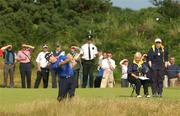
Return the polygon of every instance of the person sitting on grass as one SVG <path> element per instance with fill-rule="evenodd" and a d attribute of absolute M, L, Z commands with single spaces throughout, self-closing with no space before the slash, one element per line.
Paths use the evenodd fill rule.
<path fill-rule="evenodd" d="M 50 63 L 51 63 L 52 69 L 57 71 L 58 73 L 59 81 L 60 79 L 59 86 L 59 90 L 57 99 L 59 102 L 65 99 L 66 98 L 68 93 L 70 98 L 74 97 L 75 93 L 76 84 L 75 81 L 76 83 L 74 76 L 74 72 L 71 66 L 70 65 L 71 62 L 73 58 L 69 56 L 61 56 L 58 58 L 56 58 L 53 54 L 49 53 L 48 52 L 45 56 L 46 60 Z"/>
<path fill-rule="evenodd" d="M 136 89 L 136 93 L 138 98 L 143 97 L 140 95 L 140 91 L 141 85 L 143 85 L 144 91 L 144 93 L 145 97 L 149 98 L 150 96 L 148 92 L 148 80 L 142 80 L 138 77 L 142 76 L 146 77 L 147 76 L 146 67 L 143 61 L 142 60 L 142 54 L 139 52 L 138 52 L 134 55 L 134 59 L 132 64 L 128 65 L 128 80 L 131 84 L 135 84 Z"/>

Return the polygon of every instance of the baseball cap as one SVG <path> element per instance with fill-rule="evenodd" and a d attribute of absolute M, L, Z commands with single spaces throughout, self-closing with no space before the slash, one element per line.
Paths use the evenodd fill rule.
<path fill-rule="evenodd" d="M 53 54 L 48 52 L 48 53 L 45 54 L 45 58 L 48 62 L 50 58 Z"/>
<path fill-rule="evenodd" d="M 48 46 L 49 45 L 45 44 L 44 43 L 43 48 L 48 48 Z"/>
<path fill-rule="evenodd" d="M 156 38 L 155 41 L 155 43 L 160 42 L 161 44 L 162 40 L 160 38 Z"/>

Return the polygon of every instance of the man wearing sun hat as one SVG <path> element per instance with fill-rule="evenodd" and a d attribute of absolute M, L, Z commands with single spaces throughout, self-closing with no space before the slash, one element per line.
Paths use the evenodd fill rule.
<path fill-rule="evenodd" d="M 48 62 L 45 58 L 45 56 L 48 52 L 48 45 L 44 44 L 46 45 L 43 45 L 43 47 L 42 52 L 39 53 L 36 59 L 37 65 L 37 77 L 35 83 L 34 88 L 38 88 L 42 78 L 43 80 L 43 87 L 46 88 L 48 87 L 49 71 Z"/>
<path fill-rule="evenodd" d="M 22 88 L 27 88 L 25 87 L 30 88 L 31 88 L 31 79 L 32 67 L 31 62 L 32 64 L 31 59 L 31 55 L 34 48 L 34 46 L 29 45 L 25 44 L 21 44 L 21 48 L 18 52 L 16 58 L 16 60 L 20 62 L 19 68 L 20 70 L 21 80 L 21 84 Z"/>
<path fill-rule="evenodd" d="M 162 40 L 160 38 L 156 38 L 155 40 L 155 44 L 149 49 L 148 54 L 148 61 L 151 72 L 150 73 L 152 80 L 152 91 L 153 97 L 159 96 L 157 97 L 162 97 L 163 87 L 163 79 L 165 71 L 165 68 L 167 68 L 168 62 L 168 53 L 167 51 L 162 44 Z"/>

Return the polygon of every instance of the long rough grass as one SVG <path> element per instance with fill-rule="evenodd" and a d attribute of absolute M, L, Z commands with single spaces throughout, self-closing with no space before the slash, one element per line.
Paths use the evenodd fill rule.
<path fill-rule="evenodd" d="M 180 116 L 180 92 L 179 88 L 173 89 L 165 89 L 163 98 L 144 98 L 129 97 L 130 93 L 132 89 L 130 88 L 122 89 L 124 88 L 104 89 L 77 89 L 75 98 L 68 100 L 59 103 L 56 99 L 57 93 L 57 89 L 11 89 L 5 88 L 7 89 L 0 89 L 0 116 Z"/>
<path fill-rule="evenodd" d="M 1 116 L 5 115 L 14 116 L 20 115 L 25 116 L 60 116 L 58 115 L 65 116 L 179 116 L 180 114 L 180 103 L 178 102 L 158 101 L 150 99 L 139 99 L 135 98 L 129 99 L 120 100 L 116 99 L 82 99 L 78 97 L 77 97 L 70 101 L 66 101 L 59 103 L 56 101 L 47 100 L 43 101 L 33 101 L 32 103 L 28 103 L 20 104 L 15 107 L 15 112 L 6 112 L 4 111 L 0 113 Z"/>

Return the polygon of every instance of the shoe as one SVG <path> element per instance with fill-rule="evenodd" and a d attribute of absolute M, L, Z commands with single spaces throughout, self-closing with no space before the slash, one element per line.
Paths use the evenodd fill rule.
<path fill-rule="evenodd" d="M 162 94 L 158 94 L 158 97 L 162 97 Z"/>
<path fill-rule="evenodd" d="M 152 96 L 148 95 L 145 95 L 146 98 L 150 98 Z"/>
<path fill-rule="evenodd" d="M 155 94 L 152 95 L 153 97 L 157 97 L 157 95 Z"/>
<path fill-rule="evenodd" d="M 137 95 L 137 98 L 141 98 L 142 96 L 141 95 Z"/>

